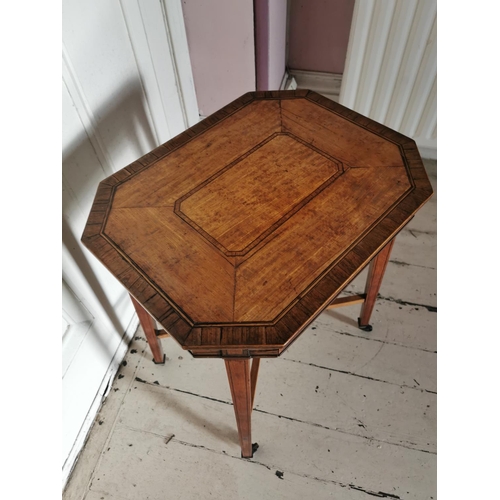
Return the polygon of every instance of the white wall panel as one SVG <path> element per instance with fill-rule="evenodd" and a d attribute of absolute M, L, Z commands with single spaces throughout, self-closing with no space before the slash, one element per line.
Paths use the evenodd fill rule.
<path fill-rule="evenodd" d="M 340 103 L 415 139 L 422 155 L 428 158 L 436 158 L 437 152 L 436 133 L 436 75 L 437 71 L 436 0 L 356 0 L 345 69 L 340 96 Z"/>
<path fill-rule="evenodd" d="M 141 81 L 149 103 L 153 124 L 153 130 L 158 142 L 162 143 L 199 121 L 195 93 L 183 16 L 180 2 L 152 2 L 148 0 L 121 0 L 122 8 L 136 60 L 142 77 Z"/>
<path fill-rule="evenodd" d="M 436 42 L 437 38 L 436 27 L 436 18 L 434 18 L 434 22 L 421 60 L 410 97 L 400 127 L 404 134 L 414 137 L 420 123 L 427 103 L 435 100 L 436 94 L 434 85 L 437 75 L 437 59 Z M 429 127 L 425 131 L 430 132 Z"/>
<path fill-rule="evenodd" d="M 126 291 L 79 241 L 99 182 L 196 122 L 198 115 L 180 0 L 169 0 L 165 3 L 140 0 L 79 1 L 65 0 L 63 4 L 63 141 L 62 165 L 63 251 L 62 272 L 65 286 L 75 295 L 89 319 L 69 322 L 63 341 L 63 485 L 73 465 L 101 401 L 110 378 L 114 376 L 137 324 L 137 319 Z"/>
<path fill-rule="evenodd" d="M 372 20 L 372 15 L 375 4 L 371 1 L 358 0 L 355 4 L 347 52 L 345 69 L 343 74 L 341 91 L 339 99 L 342 104 L 354 110 L 357 96 L 362 71 L 365 60 L 365 54 L 367 47 L 367 42 Z"/>
<path fill-rule="evenodd" d="M 403 2 L 399 1 L 395 1 L 395 7 L 386 45 L 383 51 L 383 57 L 381 66 L 370 111 L 370 117 L 382 123 L 386 118 L 402 60 L 407 41 L 417 4 L 417 0 L 408 0 Z"/>
<path fill-rule="evenodd" d="M 381 72 L 382 62 L 388 38 L 396 2 L 395 0 L 385 0 L 385 3 L 375 3 L 371 18 L 370 27 L 366 41 L 366 49 L 359 82 L 359 89 L 356 96 L 356 110 L 367 116 L 370 112 L 376 88 L 372 83 L 378 81 Z"/>

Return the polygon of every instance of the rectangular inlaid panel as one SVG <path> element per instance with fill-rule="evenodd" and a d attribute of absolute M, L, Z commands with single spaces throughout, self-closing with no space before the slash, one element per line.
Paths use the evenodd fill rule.
<path fill-rule="evenodd" d="M 325 186 L 341 173 L 341 164 L 330 159 L 288 135 L 278 134 L 267 141 L 220 174 L 201 185 L 183 199 L 178 210 L 187 222 L 191 223 L 226 253 L 244 253 L 245 249 L 274 230 L 279 223 L 294 209 L 298 210 L 320 187 Z"/>

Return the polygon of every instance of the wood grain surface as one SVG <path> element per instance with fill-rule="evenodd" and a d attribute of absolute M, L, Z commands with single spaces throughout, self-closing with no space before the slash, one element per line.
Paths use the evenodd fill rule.
<path fill-rule="evenodd" d="M 315 93 L 301 90 L 248 93 L 100 183 L 82 241 L 160 324 L 193 356 L 226 357 L 228 350 L 239 349 L 241 356 L 278 356 L 404 226 L 433 193 L 414 141 Z"/>
<path fill-rule="evenodd" d="M 177 213 L 197 230 L 205 233 L 206 238 L 217 246 L 227 255 L 245 255 L 251 247 L 273 232 L 284 219 L 291 216 L 295 209 L 298 210 L 322 188 L 333 181 L 341 172 L 341 165 L 318 153 L 287 134 L 275 134 L 229 168 L 223 169 L 215 179 L 210 179 L 190 192 L 180 204 Z"/>
<path fill-rule="evenodd" d="M 252 379 L 249 359 L 226 359 L 225 362 L 230 388 L 237 424 L 242 457 L 249 458 L 253 457 L 251 437 L 251 421 L 252 405 L 254 394 L 254 390 L 252 390 Z"/>

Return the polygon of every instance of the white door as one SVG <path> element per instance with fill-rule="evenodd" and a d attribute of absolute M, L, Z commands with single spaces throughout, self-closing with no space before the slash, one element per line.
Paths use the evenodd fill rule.
<path fill-rule="evenodd" d="M 64 0 L 63 5 L 63 73 L 62 97 L 63 107 L 63 321 L 63 448 L 62 452 L 63 478 L 65 482 L 100 404 L 109 380 L 115 373 L 138 323 L 128 296 L 124 289 L 82 245 L 80 239 L 99 182 L 198 121 L 198 113 L 180 0 L 108 0 L 104 2 L 96 0 Z"/>

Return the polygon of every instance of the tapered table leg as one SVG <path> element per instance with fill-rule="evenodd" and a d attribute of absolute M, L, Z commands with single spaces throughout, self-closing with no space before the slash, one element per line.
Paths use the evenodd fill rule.
<path fill-rule="evenodd" d="M 362 307 L 360 316 L 358 319 L 358 324 L 361 329 L 365 331 L 371 331 L 372 327 L 369 323 L 370 319 L 381 284 L 390 255 L 391 250 L 394 243 L 394 237 L 377 255 L 370 263 L 369 271 L 365 288 L 365 293 L 366 297 Z"/>
<path fill-rule="evenodd" d="M 260 358 L 253 358 L 252 362 L 251 371 L 251 407 L 253 410 L 256 388 L 258 375 L 260 363 Z"/>
<path fill-rule="evenodd" d="M 130 295 L 133 304 L 146 337 L 148 343 L 152 352 L 153 360 L 156 364 L 165 364 L 165 357 L 160 340 L 157 337 L 155 327 L 156 326 L 155 322 L 148 312 L 144 309 L 140 303 L 136 301 L 134 297 Z"/>
<path fill-rule="evenodd" d="M 243 359 L 226 359 L 225 362 L 233 403 L 237 424 L 242 456 L 244 458 L 252 458 L 253 452 L 251 438 L 251 422 L 252 400 L 252 388 L 250 366 L 250 358 Z"/>

